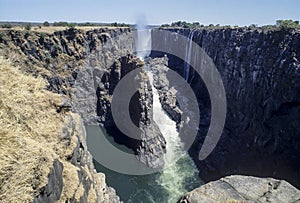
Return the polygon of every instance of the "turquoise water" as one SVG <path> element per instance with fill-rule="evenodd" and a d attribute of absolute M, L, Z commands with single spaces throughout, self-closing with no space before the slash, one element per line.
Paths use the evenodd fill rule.
<path fill-rule="evenodd" d="M 176 166 L 179 174 L 163 174 L 162 172 L 158 172 L 154 174 L 146 175 L 137 175 L 139 176 L 122 174 L 111 170 L 103 166 L 94 160 L 95 167 L 97 171 L 105 173 L 106 177 L 106 181 L 108 185 L 116 189 L 117 193 L 120 197 L 123 202 L 128 203 L 160 203 L 177 202 L 174 199 L 178 200 L 179 196 L 174 196 L 166 186 L 162 184 L 161 178 L 169 179 L 169 183 L 175 181 L 174 176 L 181 176 L 186 173 L 186 168 L 191 164 L 189 159 L 182 158 L 177 161 Z M 198 178 L 197 173 L 195 174 L 191 174 L 183 180 L 182 184 L 185 191 L 189 191 L 199 186 L 200 186 L 201 182 Z M 105 129 L 101 128 L 98 126 L 86 126 L 87 135 L 96 134 L 99 136 L 106 136 L 109 140 L 109 141 L 113 142 L 113 138 L 106 133 Z M 122 148 L 129 152 L 131 150 L 124 146 L 114 143 L 114 145 Z M 178 183 L 177 183 L 170 186 L 176 190 L 178 186 L 179 187 Z"/>
<path fill-rule="evenodd" d="M 115 188 L 122 201 L 126 203 L 152 203 L 156 202 L 163 203 L 176 202 L 181 195 L 201 185 L 201 181 L 198 177 L 198 172 L 194 168 L 194 164 L 189 157 L 183 156 L 178 159 L 175 163 L 168 168 L 154 174 L 146 175 L 128 175 L 119 173 L 111 170 L 101 165 L 101 164 L 94 160 L 96 171 L 105 173 L 107 184 Z M 104 136 L 115 146 L 124 151 L 133 153 L 131 149 L 113 142 L 113 138 L 106 133 L 105 129 L 98 126 L 86 126 L 87 140 L 89 136 Z"/>

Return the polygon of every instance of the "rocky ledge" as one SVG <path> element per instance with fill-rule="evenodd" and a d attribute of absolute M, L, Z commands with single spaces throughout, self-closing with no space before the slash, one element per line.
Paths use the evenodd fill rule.
<path fill-rule="evenodd" d="M 177 203 L 214 203 L 218 202 L 227 203 L 267 203 L 271 202 L 278 203 L 300 203 L 300 191 L 287 182 L 283 180 L 278 180 L 271 178 L 261 178 L 246 176 L 235 175 L 233 176 L 229 176 L 213 182 L 208 183 L 184 195 Z"/>

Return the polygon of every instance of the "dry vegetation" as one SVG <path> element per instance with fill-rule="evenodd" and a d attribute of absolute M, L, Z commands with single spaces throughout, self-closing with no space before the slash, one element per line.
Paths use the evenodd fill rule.
<path fill-rule="evenodd" d="M 63 122 L 63 116 L 57 113 L 54 104 L 60 102 L 60 97 L 45 90 L 45 82 L 40 78 L 24 75 L 18 70 L 6 61 L 0 58 L 0 69 L 1 73 L 0 78 L 0 168 L 0 202 L 30 202 L 38 190 L 47 183 L 47 176 L 50 171 L 53 161 L 58 156 L 53 145 L 58 142 L 58 133 Z"/>
<path fill-rule="evenodd" d="M 55 106 L 61 102 L 62 98 L 58 95 L 45 90 L 46 82 L 42 79 L 22 74 L 20 70 L 12 65 L 6 60 L 0 59 L 0 127 L 0 202 L 32 202 L 33 198 L 39 193 L 39 189 L 47 184 L 48 179 L 48 175 L 55 159 L 60 160 L 64 166 L 63 176 L 64 182 L 63 192 L 61 198 L 61 203 L 75 195 L 78 200 L 83 193 L 76 171 L 79 169 L 66 161 L 66 156 L 72 154 L 78 140 L 73 136 L 69 144 L 64 143 L 59 135 L 65 120 L 66 115 L 56 112 Z"/>
<path fill-rule="evenodd" d="M 39 27 L 40 26 L 32 26 L 31 31 L 37 32 L 40 33 L 44 33 L 53 34 L 54 32 L 66 30 L 71 28 L 68 27 L 60 26 L 51 26 L 47 27 L 43 26 Z M 75 26 L 76 29 L 81 30 L 85 32 L 91 30 L 105 28 L 115 28 L 117 27 L 107 26 Z M 11 28 L 1 28 L 0 26 L 0 31 L 3 30 L 12 30 L 21 31 L 25 31 L 25 29 L 23 27 L 19 26 L 15 26 Z M 125 27 L 121 27 L 119 28 L 123 28 Z M 125 28 L 127 28 L 126 26 Z"/>

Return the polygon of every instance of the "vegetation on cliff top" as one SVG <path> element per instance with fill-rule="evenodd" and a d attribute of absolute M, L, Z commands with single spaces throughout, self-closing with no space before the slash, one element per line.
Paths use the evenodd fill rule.
<path fill-rule="evenodd" d="M 164 24 L 160 26 L 163 28 L 174 27 L 187 28 L 191 29 L 198 28 L 204 28 L 202 27 L 209 28 L 239 28 L 239 26 L 235 25 L 234 26 L 226 25 L 222 25 L 218 24 L 214 25 L 215 24 L 210 24 L 207 26 L 204 25 L 197 22 L 190 23 L 185 21 L 176 21 L 178 22 L 173 22 L 170 24 Z M 299 21 L 287 20 L 277 20 L 276 23 L 276 25 L 266 25 L 261 27 L 264 28 L 271 28 L 290 29 L 295 29 L 300 28 Z M 257 24 L 252 24 L 244 27 L 254 28 L 259 26 L 255 25 Z"/>

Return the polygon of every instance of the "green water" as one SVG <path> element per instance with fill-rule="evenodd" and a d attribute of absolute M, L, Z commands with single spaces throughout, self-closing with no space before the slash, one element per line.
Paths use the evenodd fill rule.
<path fill-rule="evenodd" d="M 126 203 L 160 203 L 177 202 L 173 199 L 178 199 L 179 195 L 174 197 L 174 194 L 170 193 L 170 188 L 166 188 L 166 185 L 162 185 L 162 178 L 167 179 L 169 183 L 178 180 L 176 177 L 182 176 L 186 172 L 185 168 L 189 168 L 189 164 L 191 164 L 189 159 L 181 158 L 176 163 L 176 167 L 178 170 L 179 174 L 172 174 L 172 172 L 168 174 L 162 172 L 158 172 L 154 174 L 146 175 L 128 175 L 119 173 L 111 170 L 103 166 L 94 160 L 95 167 L 97 171 L 105 173 L 106 177 L 106 181 L 108 185 L 113 187 L 117 192 L 122 201 Z M 201 185 L 201 183 L 197 176 L 197 172 L 196 174 L 186 174 L 190 177 L 186 177 L 183 181 L 182 184 L 178 185 L 178 182 L 170 186 L 175 190 L 178 190 L 178 186 L 185 191 L 189 191 Z M 113 138 L 106 133 L 105 129 L 101 128 L 98 126 L 86 126 L 87 136 L 92 135 L 105 136 L 111 142 L 113 142 Z M 119 147 L 129 152 L 130 150 L 124 146 L 113 143 L 114 145 Z M 179 186 L 181 185 L 185 186 L 182 188 Z"/>

